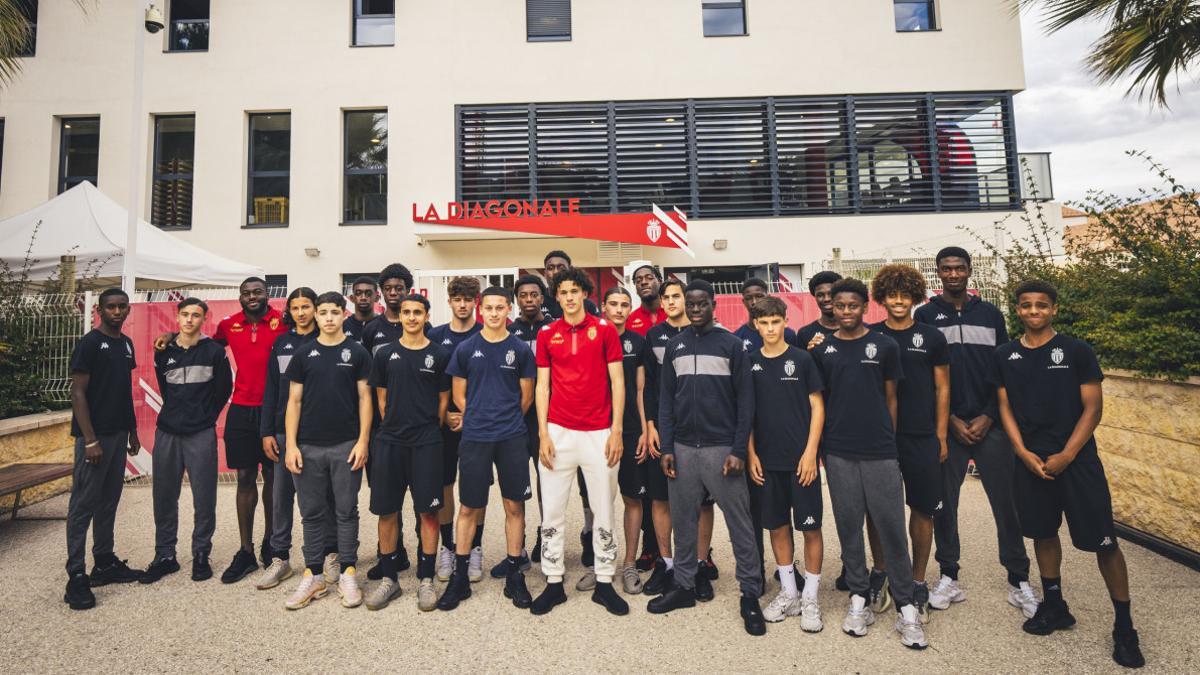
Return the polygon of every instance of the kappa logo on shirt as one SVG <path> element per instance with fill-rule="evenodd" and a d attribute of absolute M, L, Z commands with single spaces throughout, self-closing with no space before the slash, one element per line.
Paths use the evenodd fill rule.
<path fill-rule="evenodd" d="M 430 504 L 430 508 L 434 508 L 438 507 L 442 504 L 441 503 L 440 499 L 435 497 Z"/>
<path fill-rule="evenodd" d="M 683 343 L 679 343 L 675 349 L 677 351 L 679 351 L 685 349 L 685 345 Z"/>
<path fill-rule="evenodd" d="M 1099 547 L 1106 547 L 1113 546 L 1114 542 L 1112 538 L 1106 535 L 1100 542 Z"/>
<path fill-rule="evenodd" d="M 444 338 L 441 344 L 446 345 L 451 345 L 452 343 L 451 339 L 449 338 Z"/>
<path fill-rule="evenodd" d="M 806 526 L 811 525 L 815 525 L 816 523 L 815 518 L 812 516 L 808 516 L 804 522 L 801 524 Z"/>
<path fill-rule="evenodd" d="M 313 349 L 308 355 L 309 358 L 315 357 L 319 357 L 320 353 L 318 349 Z"/>
<path fill-rule="evenodd" d="M 472 358 L 484 358 L 484 354 L 479 350 L 477 350 L 472 354 Z"/>
<path fill-rule="evenodd" d="M 374 337 L 376 338 L 376 339 L 385 337 L 383 333 L 380 331 L 381 332 L 377 332 Z"/>
<path fill-rule="evenodd" d="M 389 362 L 391 360 L 400 360 L 401 356 L 397 353 L 393 352 L 389 358 Z"/>
<path fill-rule="evenodd" d="M 110 348 L 108 343 L 101 343 L 100 349 L 108 349 Z"/>
<path fill-rule="evenodd" d="M 934 511 L 941 511 L 943 508 L 943 501 L 939 500 L 936 506 L 935 507 Z"/>
<path fill-rule="evenodd" d="M 169 358 L 166 363 L 166 365 L 172 365 L 176 363 L 175 359 L 171 358 Z"/>
<path fill-rule="evenodd" d="M 935 321 L 945 320 L 949 318 L 944 313 L 940 313 L 935 317 Z"/>
<path fill-rule="evenodd" d="M 743 342 L 743 347 L 744 351 L 745 351 L 749 350 L 752 345 L 752 341 L 748 339 L 744 339 Z"/>
<path fill-rule="evenodd" d="M 824 351 L 823 354 L 837 353 L 839 351 L 832 345 L 828 345 Z"/>
<path fill-rule="evenodd" d="M 669 337 L 665 334 L 661 334 L 658 339 L 661 341 L 669 341 Z"/>
<path fill-rule="evenodd" d="M 1012 352 L 1008 358 L 1008 360 L 1012 361 L 1013 360 L 1019 360 L 1023 359 L 1022 355 L 1021 354 L 1017 352 Z"/>
<path fill-rule="evenodd" d="M 284 350 L 292 350 L 293 348 L 293 344 L 289 342 L 284 345 Z"/>
<path fill-rule="evenodd" d="M 556 333 L 550 340 L 551 345 L 557 345 L 564 344 L 565 340 L 564 336 L 560 333 Z"/>
<path fill-rule="evenodd" d="M 752 372 L 761 372 L 764 370 L 762 367 L 759 363 L 755 363 L 752 367 Z"/>
<path fill-rule="evenodd" d="M 638 495 L 643 495 L 647 492 L 644 486 L 643 487 L 639 487 Z"/>
<path fill-rule="evenodd" d="M 524 496 L 531 496 L 532 492 L 531 491 L 531 487 L 527 485 L 524 492 Z"/>

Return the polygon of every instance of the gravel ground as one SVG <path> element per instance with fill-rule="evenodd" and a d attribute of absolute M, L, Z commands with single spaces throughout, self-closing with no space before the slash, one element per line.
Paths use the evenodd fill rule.
<path fill-rule="evenodd" d="M 969 600 L 934 614 L 928 629 L 930 648 L 920 653 L 903 648 L 892 628 L 892 614 L 880 618 L 866 638 L 853 639 L 839 630 L 848 599 L 832 587 L 839 565 L 839 549 L 826 498 L 826 563 L 819 596 L 827 627 L 821 634 L 803 634 L 796 619 L 770 625 L 767 636 L 753 639 L 742 631 L 731 552 L 722 520 L 718 518 L 714 557 L 721 570 L 715 601 L 660 617 L 645 612 L 647 596 L 630 597 L 631 615 L 614 618 L 572 587 L 580 575 L 578 545 L 568 546 L 568 603 L 542 618 L 517 609 L 502 596 L 502 582 L 488 578 L 473 587 L 475 594 L 454 612 L 421 613 L 416 609 L 414 569 L 400 574 L 404 595 L 384 611 L 346 610 L 331 596 L 299 612 L 287 612 L 282 605 L 295 580 L 270 591 L 255 591 L 252 576 L 234 585 L 190 582 L 188 544 L 180 546 L 182 571 L 152 586 L 131 585 L 97 588 L 97 609 L 73 613 L 61 601 L 65 581 L 63 521 L 0 521 L 0 569 L 8 583 L 0 626 L 0 661 L 14 672 L 191 672 L 270 671 L 379 672 L 411 664 L 423 671 L 544 672 L 758 672 L 792 670 L 823 672 L 1117 672 L 1110 658 L 1111 605 L 1092 556 L 1066 548 L 1063 589 L 1079 624 L 1073 630 L 1043 638 L 1023 634 L 1019 612 L 1006 603 L 1006 579 L 998 563 L 993 526 L 980 483 L 968 478 L 960 515 L 964 537 L 962 584 Z M 1200 602 L 1200 574 L 1127 542 L 1122 542 L 1131 571 L 1134 618 L 1151 672 L 1195 672 L 1200 654 L 1187 622 Z M 151 490 L 127 486 L 117 520 L 118 555 L 143 568 L 153 555 Z M 218 577 L 237 547 L 233 485 L 220 488 L 213 566 Z M 496 563 L 504 547 L 499 507 L 489 513 L 484 545 L 486 566 Z M 375 520 L 367 512 L 368 490 L 361 493 L 363 582 L 376 545 Z M 65 515 L 67 499 L 63 495 L 21 511 L 27 517 Z M 181 542 L 189 542 L 191 510 L 186 485 L 181 503 Z M 567 531 L 577 532 L 583 518 L 577 499 L 573 501 Z M 527 575 L 535 596 L 545 582 L 537 567 Z M 413 552 L 411 523 L 405 522 L 406 541 Z M 771 582 L 765 604 L 778 588 Z"/>

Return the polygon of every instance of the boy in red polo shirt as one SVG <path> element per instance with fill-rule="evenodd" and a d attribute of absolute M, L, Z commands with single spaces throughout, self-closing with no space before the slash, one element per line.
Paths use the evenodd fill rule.
<path fill-rule="evenodd" d="M 535 353 L 538 370 L 536 397 L 540 435 L 540 459 L 546 470 L 541 473 L 543 505 L 543 537 L 542 566 L 548 583 L 542 594 L 532 603 L 532 614 L 545 614 L 567 599 L 563 588 L 565 512 L 577 469 L 582 469 L 594 515 L 593 537 L 595 584 L 592 599 L 615 615 L 627 615 L 629 606 L 612 588 L 618 547 L 613 534 L 613 505 L 617 491 L 618 465 L 622 452 L 624 381 L 620 341 L 614 326 L 585 312 L 584 301 L 594 288 L 584 272 L 570 267 L 553 277 L 552 293 L 563 310 L 562 318 L 539 331 Z"/>

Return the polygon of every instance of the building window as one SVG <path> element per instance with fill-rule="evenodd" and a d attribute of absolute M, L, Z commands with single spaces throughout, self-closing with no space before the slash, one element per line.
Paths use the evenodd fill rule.
<path fill-rule="evenodd" d="M 159 116 L 155 118 L 155 136 L 151 217 L 153 224 L 161 228 L 186 229 L 191 227 L 194 163 L 194 115 L 181 116 Z"/>
<path fill-rule="evenodd" d="M 285 225 L 289 222 L 290 188 L 290 113 L 250 114 L 248 202 L 247 226 L 270 226 Z"/>
<path fill-rule="evenodd" d="M 467 106 L 458 107 L 457 194 L 459 201 L 578 198 L 585 213 L 635 213 L 648 211 L 651 204 L 678 208 L 697 218 L 892 212 L 1015 210 L 1020 200 L 1010 93 L 946 93 L 817 97 L 786 97 Z"/>
<path fill-rule="evenodd" d="M 394 45 L 395 19 L 395 0 L 352 0 L 353 8 L 353 36 L 352 45 L 359 46 Z"/>
<path fill-rule="evenodd" d="M 29 25 L 29 30 L 27 38 L 23 45 L 18 45 L 14 52 L 15 56 L 22 57 L 31 57 L 35 55 L 36 51 L 38 0 L 15 0 L 16 8 L 17 12 L 25 18 Z"/>
<path fill-rule="evenodd" d="M 3 155 L 4 143 L 5 122 L 4 118 L 0 118 L 0 178 L 2 178 L 3 172 L 3 161 L 4 153 Z"/>
<path fill-rule="evenodd" d="M 169 5 L 170 23 L 168 51 L 206 51 L 209 46 L 210 14 L 210 0 L 171 0 Z"/>
<path fill-rule="evenodd" d="M 747 34 L 746 28 L 745 5 L 744 0 L 728 1 L 702 0 L 703 25 L 705 37 L 725 36 L 742 36 Z"/>
<path fill-rule="evenodd" d="M 288 294 L 288 274 L 266 274 L 264 278 L 268 291 L 269 298 L 286 298 Z"/>
<path fill-rule="evenodd" d="M 937 22 L 935 0 L 894 0 L 895 30 L 899 32 L 911 32 L 937 30 Z"/>
<path fill-rule="evenodd" d="M 345 151 L 344 166 L 343 223 L 385 223 L 387 218 L 387 189 L 388 115 L 386 111 L 346 111 L 344 121 L 344 143 Z"/>
<path fill-rule="evenodd" d="M 62 118 L 61 123 L 58 180 L 58 193 L 60 194 L 86 180 L 94 185 L 98 184 L 98 156 L 100 132 L 100 117 L 90 117 L 88 118 Z"/>
<path fill-rule="evenodd" d="M 527 41 L 569 41 L 571 37 L 571 0 L 526 0 L 527 28 Z"/>

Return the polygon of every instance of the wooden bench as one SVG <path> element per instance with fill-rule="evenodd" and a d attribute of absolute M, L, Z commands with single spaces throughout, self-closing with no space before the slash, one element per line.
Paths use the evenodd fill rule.
<path fill-rule="evenodd" d="M 12 511 L 12 520 L 16 520 L 18 511 L 21 506 L 21 494 L 23 490 L 72 475 L 73 471 L 73 465 L 68 463 L 28 463 L 24 464 L 15 464 L 0 468 L 0 496 L 15 495 Z"/>

